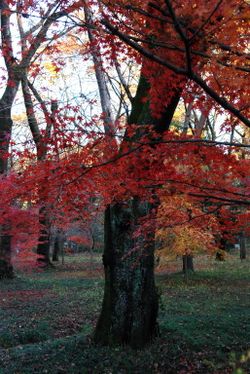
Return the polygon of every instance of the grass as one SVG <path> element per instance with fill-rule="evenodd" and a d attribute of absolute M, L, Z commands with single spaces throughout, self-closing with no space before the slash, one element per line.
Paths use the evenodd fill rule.
<path fill-rule="evenodd" d="M 186 284 L 179 270 L 181 264 L 177 261 L 170 261 L 156 276 L 161 296 L 161 304 L 159 320 L 161 334 L 150 347 L 140 351 L 134 351 L 126 347 L 111 348 L 94 346 L 91 342 L 91 337 L 101 306 L 104 282 L 99 258 L 90 266 L 88 256 L 73 256 L 66 258 L 66 264 L 45 272 L 19 272 L 14 280 L 1 282 L 0 299 L 0 374 L 53 373 L 122 373 L 222 373 L 247 374 L 250 361 L 249 298 L 249 260 L 242 262 L 234 256 L 229 256 L 225 262 L 220 263 L 202 256 L 195 260 L 196 271 Z"/>

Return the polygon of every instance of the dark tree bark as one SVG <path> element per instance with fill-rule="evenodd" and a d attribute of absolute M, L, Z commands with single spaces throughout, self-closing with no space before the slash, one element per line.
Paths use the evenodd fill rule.
<path fill-rule="evenodd" d="M 105 291 L 102 310 L 95 332 L 95 341 L 99 343 L 112 345 L 121 344 L 128 344 L 134 347 L 141 347 L 153 339 L 157 333 L 158 298 L 155 286 L 154 277 L 154 239 L 152 238 L 151 243 L 145 243 L 142 238 L 135 240 L 133 236 L 134 231 L 138 225 L 138 219 L 146 214 L 145 209 L 147 209 L 140 200 L 134 198 L 126 204 L 116 204 L 106 210 L 105 225 L 105 249 L 103 257 L 103 261 L 105 272 Z M 134 251 L 132 255 L 130 251 L 139 244 L 141 251 Z M 135 241 L 142 241 L 139 243 Z"/>
<path fill-rule="evenodd" d="M 60 248 L 59 243 L 57 238 L 56 237 L 55 242 L 53 248 L 52 261 L 54 262 L 58 262 L 59 260 L 59 256 Z"/>
<path fill-rule="evenodd" d="M 11 113 L 11 109 L 18 87 L 18 81 L 15 76 L 10 75 L 9 81 L 12 80 L 12 85 L 8 86 L 7 87 L 0 101 L 0 175 L 6 175 L 8 171 L 8 159 L 7 155 L 9 148 L 9 143 L 11 138 L 12 124 Z M 13 278 L 14 274 L 13 269 L 11 262 L 11 238 L 9 234 L 10 227 L 10 223 L 6 222 L 0 229 L 1 234 L 0 243 L 0 278 Z"/>
<path fill-rule="evenodd" d="M 50 265 L 50 232 L 49 228 L 50 228 L 49 220 L 46 213 L 47 213 L 45 208 L 41 207 L 39 211 L 39 222 L 41 226 L 41 227 L 39 235 L 39 240 L 37 248 L 38 259 L 37 260 L 40 265 L 45 267 Z"/>
<path fill-rule="evenodd" d="M 18 89 L 20 78 L 20 70 L 19 72 L 13 55 L 12 42 L 10 30 L 10 17 L 9 6 L 6 1 L 2 1 L 1 8 L 1 47 L 6 66 L 8 73 L 8 78 L 5 90 L 0 100 L 0 174 L 3 175 L 7 174 L 8 170 L 8 158 L 7 156 L 9 148 L 9 144 L 11 137 L 12 128 L 11 109 Z M 13 268 L 11 262 L 11 238 L 8 232 L 10 229 L 10 223 L 6 222 L 0 229 L 1 234 L 0 247 L 0 278 L 13 278 Z"/>
<path fill-rule="evenodd" d="M 182 257 L 183 263 L 183 272 L 185 273 L 187 271 L 192 271 L 193 273 L 194 269 L 193 260 L 193 256 L 189 255 L 185 255 Z"/>
<path fill-rule="evenodd" d="M 186 283 L 188 282 L 189 274 L 190 272 L 194 272 L 193 260 L 193 256 L 189 255 L 184 255 L 183 257 L 182 255 L 183 265 L 183 272 L 185 277 L 185 281 Z"/>
<path fill-rule="evenodd" d="M 222 238 L 221 236 L 218 240 L 218 245 L 219 249 L 216 253 L 215 259 L 218 261 L 225 261 L 225 251 L 227 251 L 228 242 L 227 241 L 224 236 L 225 236 L 226 232 L 224 232 Z"/>
<path fill-rule="evenodd" d="M 61 242 L 59 234 L 56 234 L 55 239 L 53 244 L 53 248 L 52 261 L 54 262 L 58 262 L 59 260 L 59 254 L 61 251 L 60 252 L 61 246 Z"/>
<path fill-rule="evenodd" d="M 105 215 L 105 237 L 103 261 L 105 272 L 105 289 L 101 313 L 95 330 L 94 341 L 99 344 L 109 345 L 126 344 L 138 349 L 151 342 L 158 332 L 157 318 L 158 312 L 158 297 L 154 279 L 154 244 L 155 228 L 152 229 L 150 238 L 134 238 L 133 234 L 140 224 L 140 219 L 146 216 L 150 211 L 150 205 L 137 197 L 132 197 L 128 202 L 111 204 L 107 209 Z M 153 118 L 150 112 L 149 103 L 142 104 L 142 100 L 149 88 L 147 81 L 141 76 L 138 86 L 137 93 L 133 101 L 132 111 L 129 120 L 129 124 L 151 124 L 160 133 L 168 129 L 180 96 L 180 91 L 176 93 L 160 119 Z"/>
<path fill-rule="evenodd" d="M 247 255 L 246 240 L 246 238 L 243 232 L 242 234 L 241 232 L 240 237 L 240 259 L 242 260 L 246 259 Z"/>
<path fill-rule="evenodd" d="M 14 276 L 13 267 L 11 261 L 11 237 L 8 233 L 4 233 L 4 231 L 6 227 L 4 225 L 2 228 L 2 234 L 0 240 L 0 279 L 7 278 L 13 278 Z"/>

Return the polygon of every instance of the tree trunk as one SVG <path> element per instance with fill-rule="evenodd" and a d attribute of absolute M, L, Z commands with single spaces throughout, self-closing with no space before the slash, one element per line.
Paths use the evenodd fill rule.
<path fill-rule="evenodd" d="M 50 258 L 50 236 L 49 227 L 50 227 L 48 218 L 46 213 L 46 209 L 44 206 L 40 208 L 39 213 L 39 222 L 41 226 L 41 228 L 39 234 L 39 240 L 37 248 L 37 253 L 38 257 L 37 261 L 40 266 L 45 267 L 51 265 Z"/>
<path fill-rule="evenodd" d="M 54 262 L 58 262 L 59 260 L 60 244 L 60 239 L 58 234 L 57 233 L 54 241 L 53 249 L 52 260 Z"/>
<path fill-rule="evenodd" d="M 138 349 L 151 342 L 158 332 L 157 318 L 158 312 L 158 298 L 154 278 L 154 246 L 155 228 L 152 227 L 150 238 L 146 239 L 142 237 L 135 238 L 134 234 L 140 224 L 140 219 L 150 213 L 150 205 L 137 197 L 133 197 L 128 201 L 123 203 L 114 203 L 106 209 L 105 216 L 104 252 L 103 261 L 105 272 L 105 286 L 102 310 L 95 330 L 94 341 L 99 344 L 109 345 L 126 344 Z M 140 125 L 149 124 L 153 125 L 156 130 L 160 134 L 168 129 L 180 96 L 181 91 L 176 92 L 161 118 L 157 119 L 152 118 L 148 102 L 142 105 L 142 98 L 146 96 L 149 86 L 145 78 L 141 75 L 136 95 L 133 101 L 132 111 L 129 119 L 129 123 Z"/>
<path fill-rule="evenodd" d="M 16 90 L 11 91 L 12 95 L 10 95 L 10 89 L 6 89 L 5 93 L 0 101 L 0 175 L 5 175 L 8 171 L 8 155 L 9 144 L 11 137 L 12 124 L 11 113 L 12 100 L 15 95 Z M 0 229 L 1 233 L 0 244 L 0 278 L 13 278 L 13 268 L 11 262 L 11 238 L 9 233 L 10 229 L 10 223 L 6 222 Z"/>
<path fill-rule="evenodd" d="M 240 259 L 242 260 L 246 259 L 246 253 L 247 255 L 246 251 L 247 253 L 246 248 L 246 239 L 244 233 L 241 233 L 240 238 Z"/>
<path fill-rule="evenodd" d="M 11 137 L 12 127 L 11 110 L 18 88 L 22 71 L 17 69 L 18 66 L 15 61 L 14 56 L 11 35 L 11 20 L 10 22 L 11 13 L 8 1 L 4 0 L 1 3 L 1 10 L 0 14 L 1 22 L 1 26 L 0 30 L 1 34 L 1 47 L 2 55 L 4 59 L 8 74 L 8 78 L 6 83 L 6 87 L 0 100 L 0 174 L 7 174 L 8 170 L 8 156 L 9 144 Z M 10 229 L 10 222 L 5 222 L 0 229 L 1 234 L 0 243 L 0 259 L 1 263 L 0 268 L 0 278 L 6 277 L 11 278 L 13 277 L 13 269 L 11 263 L 11 238 L 9 233 Z"/>
<path fill-rule="evenodd" d="M 189 275 L 190 272 L 194 272 L 193 261 L 193 257 L 190 255 L 184 255 L 183 257 L 182 255 L 183 265 L 183 271 L 185 279 L 185 282 L 188 283 Z"/>
<path fill-rule="evenodd" d="M 46 159 L 47 153 L 47 138 L 49 138 L 51 134 L 51 125 L 52 127 L 54 113 L 53 112 L 50 114 L 47 110 L 45 103 L 43 102 L 41 98 L 37 97 L 42 106 L 44 114 L 45 120 L 47 121 L 46 128 L 46 133 L 45 140 L 39 128 L 39 124 L 36 118 L 34 105 L 32 99 L 27 75 L 27 71 L 24 71 L 21 82 L 24 101 L 28 123 L 33 137 L 34 142 L 36 146 L 37 154 L 37 160 L 42 162 Z M 39 234 L 39 241 L 37 249 L 38 259 L 38 263 L 42 266 L 51 266 L 50 257 L 50 221 L 48 217 L 47 208 L 45 203 L 42 198 L 44 191 L 39 190 L 40 201 L 41 203 L 41 207 L 39 211 L 39 222 L 41 226 Z M 36 94 L 36 96 L 40 96 L 39 95 L 31 84 L 32 89 Z"/>
<path fill-rule="evenodd" d="M 194 256 L 188 255 L 184 255 L 183 257 L 182 255 L 183 263 L 183 273 L 185 273 L 189 271 L 190 271 L 194 272 L 193 257 Z"/>
<path fill-rule="evenodd" d="M 7 229 L 7 233 L 3 233 L 6 227 L 4 225 L 2 228 L 2 233 L 0 241 L 0 279 L 7 278 L 13 278 L 14 276 L 13 267 L 11 263 L 11 237 L 8 233 L 8 227 Z"/>
<path fill-rule="evenodd" d="M 156 336 L 157 332 L 158 299 L 154 279 L 154 238 L 152 237 L 151 241 L 146 243 L 144 238 L 134 239 L 133 234 L 138 225 L 139 218 L 144 216 L 147 212 L 147 203 L 142 203 L 139 199 L 133 198 L 126 204 L 116 204 L 106 209 L 105 217 L 105 248 L 103 257 L 103 261 L 105 272 L 105 289 L 102 310 L 96 329 L 94 339 L 96 343 L 113 345 L 120 344 L 127 344 L 136 348 L 141 347 L 148 343 Z M 130 251 L 138 246 L 140 250 Z"/>

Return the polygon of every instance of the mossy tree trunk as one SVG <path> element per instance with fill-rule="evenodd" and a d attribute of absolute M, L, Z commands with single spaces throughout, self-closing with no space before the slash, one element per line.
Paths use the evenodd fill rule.
<path fill-rule="evenodd" d="M 155 227 L 151 229 L 150 238 L 135 238 L 134 234 L 140 224 L 140 219 L 150 213 L 151 205 L 137 197 L 133 197 L 128 201 L 121 203 L 115 203 L 108 207 L 105 213 L 105 233 L 103 262 L 105 271 L 105 289 L 101 313 L 95 330 L 94 341 L 99 344 L 108 345 L 126 344 L 136 348 L 140 348 L 151 342 L 158 332 L 157 320 L 158 310 L 158 297 L 154 277 L 154 245 Z M 160 118 L 156 120 L 151 115 L 148 102 L 142 105 L 142 98 L 146 96 L 149 86 L 146 80 L 141 76 L 133 103 L 129 123 L 138 125 L 151 124 L 160 133 L 168 129 L 180 97 L 180 91 L 175 94 L 171 102 Z"/>

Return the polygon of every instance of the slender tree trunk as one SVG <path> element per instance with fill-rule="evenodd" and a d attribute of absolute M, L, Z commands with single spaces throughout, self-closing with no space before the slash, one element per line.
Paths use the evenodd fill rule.
<path fill-rule="evenodd" d="M 137 197 L 132 197 L 129 201 L 122 203 L 115 203 L 108 207 L 105 213 L 105 237 L 103 261 L 105 272 L 105 288 L 101 314 L 96 327 L 94 337 L 95 343 L 107 345 L 126 344 L 136 348 L 142 347 L 151 342 L 158 332 L 157 318 L 158 312 L 158 298 L 154 278 L 154 244 L 155 228 L 152 226 L 151 237 L 146 239 L 141 237 L 136 239 L 133 234 L 138 227 L 140 219 L 150 213 L 150 205 Z M 137 93 L 133 101 L 133 105 L 129 123 L 138 124 L 152 124 L 159 133 L 168 129 L 174 112 L 179 100 L 180 92 L 175 95 L 161 118 L 157 120 L 151 117 L 148 103 L 142 104 L 142 99 L 149 88 L 147 81 L 141 76 L 138 86 Z"/>
<path fill-rule="evenodd" d="M 61 248 L 62 264 L 64 265 L 65 261 L 65 252 L 64 245 L 62 245 Z"/>
<path fill-rule="evenodd" d="M 11 137 L 12 127 L 11 110 L 12 104 L 18 88 L 18 83 L 16 82 L 16 87 L 7 87 L 0 101 L 0 173 L 3 177 L 7 174 L 8 170 L 8 156 L 9 144 Z M 12 278 L 14 274 L 12 265 L 11 260 L 11 237 L 9 233 L 10 229 L 10 223 L 6 222 L 0 229 L 1 236 L 0 241 L 0 278 Z"/>
<path fill-rule="evenodd" d="M 90 261 L 92 269 L 94 269 L 94 258 L 95 242 L 95 237 L 94 232 L 92 228 L 91 227 L 89 231 L 91 238 L 90 254 Z"/>
<path fill-rule="evenodd" d="M 11 13 L 8 1 L 2 0 L 0 6 L 0 10 L 1 26 L 0 30 L 1 36 L 1 47 L 2 55 L 4 59 L 8 74 L 8 79 L 6 85 L 6 87 L 0 100 L 0 174 L 7 174 L 8 170 L 8 152 L 12 129 L 11 109 L 16 95 L 22 74 L 22 70 L 20 66 L 18 66 L 14 57 L 11 34 L 11 19 L 10 21 Z M 13 270 L 11 262 L 11 238 L 9 233 L 10 229 L 10 222 L 5 222 L 2 227 L 0 227 L 1 236 L 0 241 L 0 259 L 1 263 L 0 270 L 0 278 L 9 277 L 13 277 Z"/>
<path fill-rule="evenodd" d="M 39 210 L 39 222 L 41 226 L 41 227 L 39 235 L 39 240 L 37 248 L 38 262 L 41 266 L 49 266 L 50 264 L 50 235 L 49 226 L 50 228 L 49 220 L 46 213 L 47 213 L 45 207 L 41 207 Z"/>
<path fill-rule="evenodd" d="M 98 49 L 95 45 L 95 34 L 91 28 L 87 28 L 88 37 L 90 42 L 92 45 L 91 54 L 94 64 L 95 75 L 99 93 L 101 106 L 103 114 L 104 126 L 105 134 L 114 137 L 115 132 L 114 129 L 114 119 L 112 111 L 111 99 L 106 80 L 106 76 L 104 71 L 102 58 Z M 86 22 L 90 24 L 93 22 L 93 15 L 91 10 L 84 1 L 84 10 Z"/>
<path fill-rule="evenodd" d="M 242 260 L 246 259 L 247 254 L 246 245 L 246 239 L 244 233 L 241 233 L 240 238 L 240 259 Z"/>
<path fill-rule="evenodd" d="M 182 133 L 185 134 L 187 134 L 188 131 L 190 126 L 191 126 L 190 122 L 191 122 L 192 109 L 192 105 L 194 104 L 190 103 L 189 103 L 186 109 L 185 118 L 184 122 L 183 129 Z"/>
<path fill-rule="evenodd" d="M 51 135 L 51 129 L 53 121 L 53 110 L 51 114 L 47 111 L 45 103 L 38 96 L 37 98 L 41 104 L 44 114 L 45 119 L 47 122 L 46 129 L 46 133 L 45 140 L 42 135 L 35 115 L 35 111 L 30 90 L 30 88 L 26 71 L 24 71 L 22 78 L 22 89 L 28 122 L 33 138 L 34 142 L 36 146 L 37 154 L 37 161 L 41 162 L 45 160 L 47 155 L 47 143 L 48 139 Z M 38 259 L 38 263 L 44 266 L 48 266 L 52 265 L 50 261 L 50 245 L 51 247 L 50 238 L 50 220 L 48 216 L 46 202 L 42 201 L 45 200 L 41 197 L 41 207 L 39 210 L 39 216 L 40 230 L 38 244 L 37 249 Z M 35 94 L 39 96 L 34 87 L 31 86 Z M 44 191 L 39 192 L 39 196 L 42 196 Z"/>
<path fill-rule="evenodd" d="M 7 278 L 13 278 L 14 276 L 13 267 L 11 261 L 11 237 L 9 233 L 8 234 L 9 228 L 10 227 L 5 227 L 8 225 L 3 225 L 1 229 L 0 248 L 0 279 Z M 6 228 L 8 232 L 4 233 L 4 231 Z"/>
<path fill-rule="evenodd" d="M 183 258 L 183 270 L 185 278 L 185 281 L 187 284 L 188 280 L 188 271 L 187 266 L 188 268 L 188 262 L 187 255 L 184 255 Z"/>
<path fill-rule="evenodd" d="M 56 234 L 53 247 L 52 261 L 57 262 L 59 261 L 60 245 L 60 238 L 58 234 Z"/>
<path fill-rule="evenodd" d="M 183 265 L 183 273 L 186 274 L 190 271 L 194 272 L 193 257 L 194 256 L 188 255 L 184 255 L 183 257 L 182 255 Z"/>

